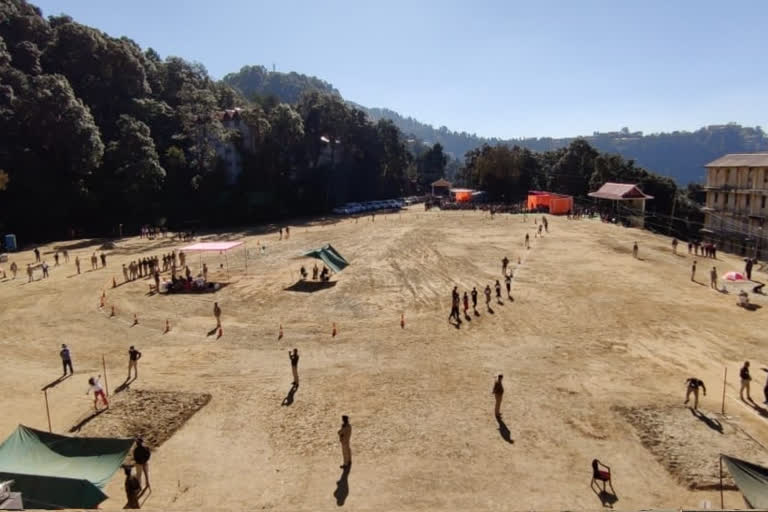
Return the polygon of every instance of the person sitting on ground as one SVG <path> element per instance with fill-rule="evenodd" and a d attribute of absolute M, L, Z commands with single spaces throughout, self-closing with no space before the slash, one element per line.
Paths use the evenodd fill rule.
<path fill-rule="evenodd" d="M 329 281 L 330 277 L 330 275 L 329 271 L 327 267 L 323 266 L 323 268 L 321 272 L 320 277 L 322 281 Z"/>
<path fill-rule="evenodd" d="M 300 270 L 301 278 L 302 280 L 306 280 L 308 274 L 306 268 L 303 266 L 301 266 Z"/>

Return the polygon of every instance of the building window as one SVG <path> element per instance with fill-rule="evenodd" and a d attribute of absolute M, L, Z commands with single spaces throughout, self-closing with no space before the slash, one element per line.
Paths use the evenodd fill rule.
<path fill-rule="evenodd" d="M 726 207 L 728 206 L 728 194 L 726 193 L 725 192 L 724 197 L 723 206 Z"/>
<path fill-rule="evenodd" d="M 719 194 L 716 192 L 715 191 L 714 198 L 714 204 L 717 205 L 719 198 Z"/>
<path fill-rule="evenodd" d="M 750 206 L 750 201 L 751 199 L 749 195 L 748 194 L 745 198 L 745 202 L 746 202 L 745 206 L 748 207 Z"/>
<path fill-rule="evenodd" d="M 761 208 L 763 208 L 763 210 L 766 206 L 766 196 L 762 196 L 761 201 Z"/>

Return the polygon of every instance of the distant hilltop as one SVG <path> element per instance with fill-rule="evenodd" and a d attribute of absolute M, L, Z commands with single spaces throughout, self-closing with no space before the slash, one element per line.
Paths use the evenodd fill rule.
<path fill-rule="evenodd" d="M 694 131 L 677 131 L 652 134 L 646 134 L 626 128 L 613 132 L 598 132 L 582 137 L 600 151 L 618 154 L 655 173 L 671 177 L 682 185 L 692 182 L 702 182 L 705 176 L 704 164 L 726 153 L 745 153 L 761 151 L 768 151 L 768 138 L 761 127 L 745 127 L 735 123 L 711 125 Z M 503 139 L 482 137 L 462 131 L 454 131 L 444 126 L 437 128 L 386 108 L 372 108 L 347 101 L 352 105 L 366 112 L 372 120 L 389 119 L 403 132 L 431 144 L 440 143 L 447 154 L 456 159 L 463 160 L 465 153 L 485 144 L 493 145 L 500 144 L 516 145 L 536 151 L 546 151 L 566 147 L 579 136 L 560 138 L 542 137 L 538 138 Z M 269 71 L 263 66 L 244 66 L 239 72 L 227 74 L 223 79 L 225 83 L 240 90 L 246 97 L 275 95 L 282 102 L 295 103 L 304 91 L 315 91 L 341 96 L 340 92 L 331 84 L 319 78 L 293 72 L 286 73 Z"/>

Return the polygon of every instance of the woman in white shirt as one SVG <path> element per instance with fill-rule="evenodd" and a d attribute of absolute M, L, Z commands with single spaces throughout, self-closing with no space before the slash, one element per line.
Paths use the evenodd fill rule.
<path fill-rule="evenodd" d="M 104 405 L 107 409 L 109 406 L 104 390 L 100 382 L 101 374 L 96 378 L 90 377 L 88 381 L 89 385 L 89 388 L 85 395 L 93 391 L 94 395 L 94 409 L 98 411 L 98 399 L 101 398 Z"/>

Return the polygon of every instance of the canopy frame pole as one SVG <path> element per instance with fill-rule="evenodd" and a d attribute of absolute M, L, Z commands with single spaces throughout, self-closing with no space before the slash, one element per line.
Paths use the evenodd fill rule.
<path fill-rule="evenodd" d="M 50 416 L 49 406 L 47 393 L 47 389 L 43 389 L 44 394 L 46 411 L 49 432 L 52 433 L 51 421 Z"/>
<path fill-rule="evenodd" d="M 244 253 L 245 269 L 245 273 L 247 276 L 248 269 L 247 265 L 248 261 L 248 255 L 247 248 L 247 244 L 244 244 L 243 247 Z"/>
<path fill-rule="evenodd" d="M 104 376 L 105 384 L 105 393 L 108 398 L 109 396 L 109 391 L 107 374 L 106 370 L 105 357 L 103 354 L 102 359 Z"/>
<path fill-rule="evenodd" d="M 725 509 L 724 508 L 724 502 L 723 485 L 723 481 L 722 458 L 722 453 L 719 457 L 719 482 L 720 492 L 721 510 Z"/>
<path fill-rule="evenodd" d="M 225 264 L 226 270 L 227 280 L 229 280 L 229 271 L 228 264 L 227 251 L 224 251 L 225 260 Z"/>
<path fill-rule="evenodd" d="M 725 415 L 725 397 L 726 389 L 727 371 L 727 367 L 725 367 L 724 372 L 723 388 L 722 399 L 721 410 L 721 414 Z"/>

